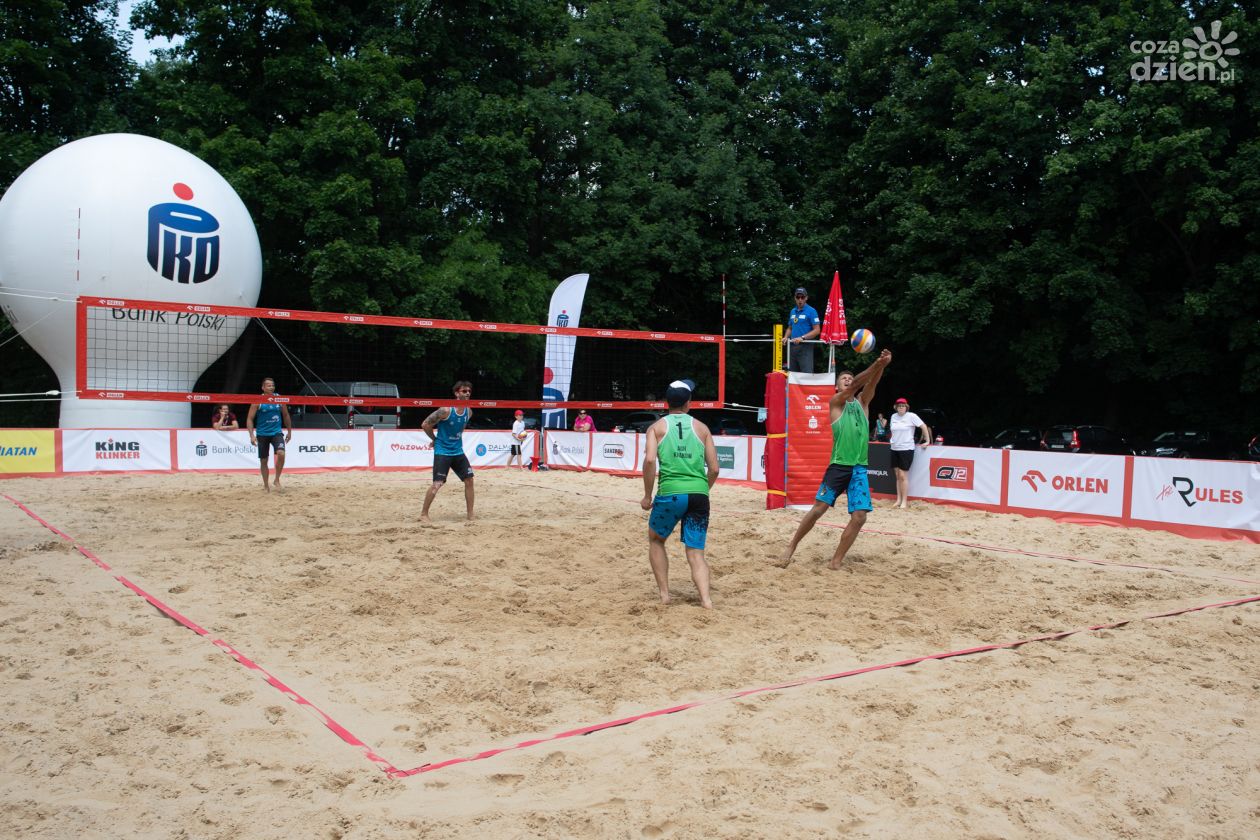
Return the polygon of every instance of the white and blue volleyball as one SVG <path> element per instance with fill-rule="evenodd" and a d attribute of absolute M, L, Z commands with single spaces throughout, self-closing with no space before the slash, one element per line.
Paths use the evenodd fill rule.
<path fill-rule="evenodd" d="M 850 344 L 853 350 L 860 354 L 866 354 L 872 352 L 875 348 L 876 344 L 875 337 L 870 330 L 859 328 L 852 333 L 850 337 Z"/>

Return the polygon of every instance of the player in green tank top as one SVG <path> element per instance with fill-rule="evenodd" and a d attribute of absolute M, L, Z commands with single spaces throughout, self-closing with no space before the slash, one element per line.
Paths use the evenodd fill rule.
<path fill-rule="evenodd" d="M 838 569 L 865 522 L 871 507 L 866 469 L 868 452 L 868 411 L 877 385 L 892 357 L 886 348 L 874 363 L 856 376 L 847 371 L 841 372 L 837 380 L 837 391 L 830 401 L 830 415 L 833 438 L 832 456 L 812 508 L 805 514 L 788 546 L 780 557 L 777 565 L 785 568 L 792 562 L 793 554 L 802 539 L 834 504 L 840 494 L 847 495 L 850 518 L 843 532 L 838 546 L 829 564 L 829 569 Z"/>
<path fill-rule="evenodd" d="M 652 512 L 649 521 L 649 561 L 658 587 L 661 603 L 668 604 L 671 599 L 668 584 L 668 558 L 664 541 L 681 521 L 681 535 L 692 576 L 704 608 L 713 608 L 709 590 L 709 569 L 704 557 L 709 515 L 709 490 L 718 477 L 719 465 L 711 433 L 705 425 L 694 420 L 689 414 L 694 383 L 689 380 L 677 380 L 666 389 L 666 403 L 671 413 L 649 427 L 643 471 L 645 494 L 640 506 Z M 659 487 L 652 496 L 659 469 Z"/>

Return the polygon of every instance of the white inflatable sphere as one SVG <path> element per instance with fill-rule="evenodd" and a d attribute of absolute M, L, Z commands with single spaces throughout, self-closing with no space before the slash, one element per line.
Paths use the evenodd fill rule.
<path fill-rule="evenodd" d="M 25 339 L 47 360 L 59 378 L 62 397 L 60 426 L 68 428 L 188 427 L 191 407 L 186 403 L 84 399 L 75 396 L 75 299 L 81 295 L 218 305 L 255 306 L 261 285 L 261 251 L 252 219 L 238 195 L 214 169 L 182 149 L 151 137 L 112 133 L 75 141 L 46 154 L 16 179 L 0 201 L 0 306 Z M 92 351 L 92 388 L 162 391 L 191 391 L 198 376 L 233 344 L 246 324 L 246 319 L 225 319 L 215 328 L 169 317 L 155 320 L 121 310 L 111 314 L 128 329 L 126 340 L 105 351 Z"/>

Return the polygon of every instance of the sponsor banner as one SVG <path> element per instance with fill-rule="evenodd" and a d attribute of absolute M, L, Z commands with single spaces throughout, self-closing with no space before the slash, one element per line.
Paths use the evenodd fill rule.
<path fill-rule="evenodd" d="M 290 469 L 314 468 L 325 469 L 365 468 L 369 465 L 368 430 L 310 430 L 300 429 L 293 431 L 292 438 L 286 445 L 285 468 Z"/>
<path fill-rule="evenodd" d="M 766 437 L 749 437 L 751 444 L 749 481 L 764 482 L 766 478 Z"/>
<path fill-rule="evenodd" d="M 891 460 L 890 447 L 885 443 L 870 443 L 868 447 L 868 479 L 871 492 L 875 493 L 896 496 L 896 482 Z M 918 486 L 911 483 L 912 489 Z"/>
<path fill-rule="evenodd" d="M 87 430 L 62 430 L 63 469 L 66 472 L 131 471 L 167 471 L 171 469 L 171 430 L 91 429 Z"/>
<path fill-rule="evenodd" d="M 789 506 L 812 506 L 831 456 L 833 445 L 830 416 L 830 400 L 835 392 L 835 374 L 808 374 L 792 372 L 788 374 L 786 425 L 786 499 Z"/>
<path fill-rule="evenodd" d="M 373 434 L 374 444 L 374 463 L 376 467 L 399 468 L 403 467 L 420 468 L 431 468 L 433 464 L 433 443 L 424 432 L 416 430 L 409 431 L 395 430 L 389 431 L 375 430 Z"/>
<path fill-rule="evenodd" d="M 1001 504 L 1002 451 L 962 447 L 930 446 L 916 448 L 909 476 L 910 496 L 962 502 L 996 505 Z M 1121 460 L 1120 467 L 1120 481 L 1116 489 L 1123 493 L 1123 464 Z"/>
<path fill-rule="evenodd" d="M 248 431 L 218 431 L 211 429 L 175 429 L 177 469 L 181 471 L 226 470 L 258 469 L 257 448 L 250 444 Z"/>
<path fill-rule="evenodd" d="M 510 431 L 482 431 L 470 432 L 466 431 L 463 435 L 464 451 L 472 466 L 506 466 L 511 456 L 510 448 L 514 441 Z M 533 450 L 533 438 L 534 432 L 530 431 L 524 445 L 525 464 L 528 464 Z"/>
<path fill-rule="evenodd" d="M 1221 528 L 1260 531 L 1260 464 L 1250 463 L 1135 457 L 1132 492 L 1131 519 Z"/>
<path fill-rule="evenodd" d="M 547 430 L 543 461 L 550 466 L 586 468 L 590 460 L 590 443 L 593 436 L 589 433 L 554 430 Z"/>
<path fill-rule="evenodd" d="M 56 469 L 55 434 L 54 430 L 26 430 L 10 429 L 0 431 L 0 474 L 41 473 L 54 473 Z"/>
<path fill-rule="evenodd" d="M 1009 507 L 1048 510 L 1119 518 L 1123 515 L 1125 456 L 1049 453 L 1010 450 L 1009 455 L 1008 502 Z"/>
<path fill-rule="evenodd" d="M 747 480 L 749 476 L 749 455 L 747 438 L 742 436 L 714 436 L 714 443 L 720 467 L 719 476 L 723 478 L 741 480 Z"/>
<path fill-rule="evenodd" d="M 591 449 L 590 468 L 594 470 L 625 471 L 635 471 L 639 458 L 638 447 L 645 446 L 645 437 L 631 433 L 602 433 L 591 433 Z"/>

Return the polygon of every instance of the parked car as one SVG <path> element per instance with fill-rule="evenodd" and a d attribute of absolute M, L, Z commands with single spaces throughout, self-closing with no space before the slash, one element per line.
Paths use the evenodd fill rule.
<path fill-rule="evenodd" d="M 378 406 L 371 403 L 371 398 L 399 399 L 399 388 L 393 383 L 357 381 L 348 382 L 321 382 L 304 385 L 299 392 L 299 396 L 320 396 L 362 399 L 364 403 L 351 406 L 341 405 L 296 405 L 289 407 L 294 428 L 338 429 L 357 428 L 375 428 L 398 429 L 401 424 L 401 408 L 396 406 Z"/>
<path fill-rule="evenodd" d="M 1025 427 L 1003 429 L 982 445 L 986 448 L 992 448 L 1014 450 L 1039 450 L 1041 446 L 1042 436 L 1039 430 Z"/>
<path fill-rule="evenodd" d="M 1233 457 L 1237 454 L 1237 446 L 1232 449 L 1208 432 L 1199 430 L 1177 430 L 1162 432 L 1149 441 L 1141 443 L 1137 446 L 1138 454 L 1155 457 L 1222 459 Z"/>
<path fill-rule="evenodd" d="M 921 420 L 930 427 L 934 443 L 955 446 L 974 446 L 978 444 L 978 439 L 969 428 L 962 424 L 953 422 L 942 409 L 932 407 L 916 408 L 912 406 L 910 410 L 919 416 Z M 916 430 L 916 440 L 918 440 L 918 430 Z"/>
<path fill-rule="evenodd" d="M 1042 437 L 1042 449 L 1047 451 L 1126 455 L 1135 454 L 1133 449 L 1123 436 L 1111 429 L 1098 425 L 1080 424 L 1082 425 L 1056 425 L 1047 430 Z"/>
<path fill-rule="evenodd" d="M 628 413 L 619 424 L 623 431 L 629 432 L 644 433 L 658 420 L 666 414 L 664 412 L 656 411 L 641 411 Z"/>

